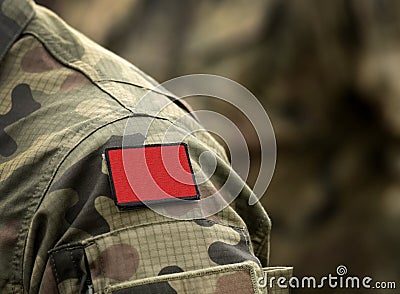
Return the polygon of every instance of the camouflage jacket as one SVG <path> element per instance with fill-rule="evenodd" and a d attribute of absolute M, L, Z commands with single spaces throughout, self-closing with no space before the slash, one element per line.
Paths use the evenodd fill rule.
<path fill-rule="evenodd" d="M 248 206 L 247 201 L 251 191 L 245 186 L 238 198 L 228 207 L 208 218 L 191 220 L 176 220 L 161 215 L 146 207 L 123 211 L 118 209 L 113 200 L 104 155 L 105 148 L 122 146 L 123 135 L 133 145 L 162 144 L 163 135 L 187 109 L 183 105 L 174 103 L 155 116 L 145 110 L 139 114 L 134 111 L 138 99 L 157 85 L 153 80 L 126 61 L 97 45 L 67 25 L 53 13 L 27 0 L 0 0 L 0 293 L 262 293 L 268 290 L 257 286 L 257 281 L 266 272 L 271 276 L 289 276 L 291 268 L 268 268 L 270 220 L 261 205 Z M 182 139 L 187 144 L 189 156 L 195 170 L 199 168 L 199 154 L 205 150 L 211 150 L 219 156 L 217 174 L 197 187 L 201 198 L 211 195 L 223 182 L 230 169 L 223 149 L 206 131 Z M 168 93 L 152 91 L 153 102 L 168 100 Z M 146 134 L 141 133 L 139 126 L 152 118 L 152 126 Z M 125 128 L 129 119 L 139 128 L 127 134 Z M 191 130 L 190 122 L 181 127 Z"/>

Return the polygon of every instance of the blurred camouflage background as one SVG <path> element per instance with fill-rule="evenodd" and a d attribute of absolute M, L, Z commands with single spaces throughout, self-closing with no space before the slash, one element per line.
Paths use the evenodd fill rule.
<path fill-rule="evenodd" d="M 161 82 L 181 75 L 193 73 L 208 73 L 221 75 L 233 79 L 250 89 L 260 100 L 269 114 L 276 133 L 278 149 L 277 168 L 271 184 L 262 201 L 273 221 L 271 265 L 294 265 L 296 276 L 311 275 L 322 276 L 335 272 L 337 266 L 343 264 L 347 266 L 350 275 L 369 275 L 376 280 L 400 282 L 400 236 L 398 232 L 400 223 L 400 1 L 370 0 L 338 0 L 334 1 L 302 0 L 239 0 L 197 1 L 117 0 L 39 0 L 41 4 L 51 8 L 73 26 L 104 46 L 127 59 Z M 240 116 L 231 115 L 247 136 L 253 161 L 250 185 L 254 180 L 259 152 L 257 140 L 248 122 Z M 228 110 L 223 105 L 211 101 L 199 106 L 223 112 Z M 306 293 L 310 290 L 297 290 L 296 293 Z"/>

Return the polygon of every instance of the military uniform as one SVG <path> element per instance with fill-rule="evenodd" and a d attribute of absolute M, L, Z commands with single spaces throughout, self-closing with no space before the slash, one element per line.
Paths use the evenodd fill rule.
<path fill-rule="evenodd" d="M 135 102 L 157 85 L 152 79 L 127 62 L 94 43 L 67 25 L 51 12 L 27 0 L 0 0 L 0 259 L 0 293 L 259 293 L 268 290 L 257 287 L 257 279 L 267 272 L 271 275 L 290 275 L 291 268 L 264 268 L 268 265 L 270 220 L 260 204 L 251 207 L 246 205 L 251 191 L 245 186 L 238 198 L 229 206 L 216 214 L 206 218 L 190 220 L 177 220 L 161 215 L 146 207 L 123 211 L 118 208 L 112 198 L 104 154 L 106 148 L 122 146 L 122 141 L 127 140 L 132 146 L 162 143 L 164 133 L 188 110 L 177 102 L 156 115 L 143 111 L 135 113 Z M 184 139 L 194 170 L 199 169 L 199 153 L 210 149 L 219 156 L 217 174 L 198 186 L 201 199 L 211 195 L 223 182 L 230 169 L 223 148 L 206 132 L 198 132 Z M 132 120 L 139 126 L 145 124 L 150 118 L 153 124 L 147 134 L 134 130 L 127 134 L 125 128 L 127 121 Z M 152 91 L 154 103 L 168 99 L 168 93 Z M 189 124 L 181 127 L 191 129 Z"/>

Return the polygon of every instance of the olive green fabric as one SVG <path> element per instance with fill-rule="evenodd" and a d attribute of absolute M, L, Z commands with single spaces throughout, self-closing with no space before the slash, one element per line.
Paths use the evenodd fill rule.
<path fill-rule="evenodd" d="M 185 123 L 175 121 L 188 111 L 183 105 L 173 103 L 154 116 L 150 107 L 171 100 L 171 94 L 163 90 L 153 91 L 156 82 L 129 63 L 94 43 L 67 25 L 51 12 L 29 1 L 0 0 L 0 239 L 0 293 L 78 293 L 85 291 L 121 293 L 134 282 L 137 288 L 148 280 L 168 288 L 169 293 L 228 293 L 232 287 L 253 293 L 261 290 L 253 285 L 257 275 L 262 275 L 262 267 L 268 265 L 270 221 L 260 204 L 250 207 L 247 203 L 251 190 L 246 186 L 232 205 L 206 219 L 179 221 L 161 215 L 145 207 L 127 211 L 119 211 L 113 202 L 104 156 L 105 147 L 121 147 L 123 141 L 135 145 L 162 143 L 167 130 L 176 127 L 168 139 L 172 142 L 180 139 L 183 131 L 190 133 L 193 124 L 185 119 Z M 224 149 L 206 132 L 197 132 L 185 137 L 194 170 L 200 170 L 199 153 L 209 150 L 217 154 L 218 164 L 215 176 L 198 186 L 201 198 L 211 195 L 223 184 L 230 169 Z M 142 107 L 140 113 L 134 111 L 139 98 L 151 91 L 149 111 Z M 125 129 L 128 119 L 136 128 Z M 144 134 L 143 127 L 152 126 Z M 234 266 L 246 264 L 244 268 Z"/>

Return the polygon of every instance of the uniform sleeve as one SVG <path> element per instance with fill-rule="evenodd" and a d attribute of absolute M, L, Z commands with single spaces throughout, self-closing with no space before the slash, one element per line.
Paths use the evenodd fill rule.
<path fill-rule="evenodd" d="M 145 206 L 124 210 L 119 209 L 114 200 L 104 153 L 106 149 L 125 146 L 144 146 L 165 143 L 165 132 L 175 125 L 169 120 L 147 117 L 133 118 L 134 128 L 127 131 L 127 120 L 113 122 L 91 134 L 77 146 L 62 163 L 38 213 L 54 220 L 54 225 L 49 227 L 46 233 L 57 237 L 49 252 L 39 292 L 74 293 L 262 293 L 267 290 L 258 286 L 258 279 L 264 275 L 263 268 L 267 263 L 270 222 L 265 212 L 259 205 L 251 208 L 246 205 L 250 190 L 245 186 L 234 203 L 221 211 L 203 218 L 189 219 L 176 219 L 162 215 Z M 220 146 L 206 133 L 182 138 L 179 133 L 182 127 L 178 126 L 167 141 L 181 141 L 187 144 L 189 157 L 195 171 L 201 167 L 199 156 L 203 151 L 213 151 L 218 157 L 215 175 L 197 185 L 202 199 L 210 196 L 225 183 L 230 167 Z M 160 203 L 161 208 L 176 210 L 175 203 Z M 151 127 L 145 134 L 140 126 L 147 125 L 151 119 Z M 147 171 L 136 169 L 137 178 Z M 181 213 L 188 213 L 182 206 Z"/>

